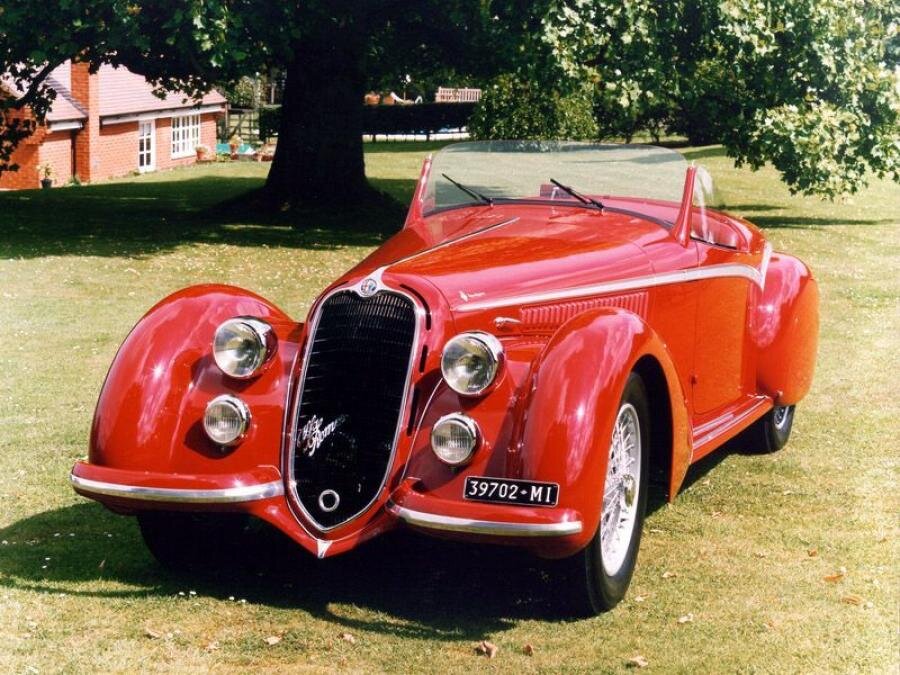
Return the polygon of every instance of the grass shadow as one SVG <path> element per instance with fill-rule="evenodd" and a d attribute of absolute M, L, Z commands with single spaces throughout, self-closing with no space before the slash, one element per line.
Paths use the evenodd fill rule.
<path fill-rule="evenodd" d="M 374 246 L 401 228 L 406 208 L 395 200 L 412 194 L 415 180 L 383 179 L 372 182 L 375 188 L 388 195 L 377 208 L 354 208 L 339 204 L 330 204 L 280 213 L 270 213 L 241 207 L 241 196 L 260 188 L 261 178 L 225 176 L 200 176 L 192 178 L 105 184 L 47 191 L 40 190 L 0 193 L 0 257 L 15 258 L 74 255 L 139 257 L 164 252 L 188 243 L 216 243 L 249 247 L 272 246 L 305 249 L 332 249 L 345 246 Z"/>
<path fill-rule="evenodd" d="M 0 530 L 0 540 L 5 541 L 0 558 L 0 586 L 41 593 L 116 599 L 175 596 L 193 589 L 199 594 L 225 600 L 231 596 L 267 606 L 299 609 L 350 629 L 375 631 L 405 637 L 474 640 L 511 626 L 519 619 L 541 617 L 564 618 L 555 591 L 556 587 L 543 562 L 518 549 L 459 543 L 419 536 L 406 531 L 395 531 L 344 555 L 322 561 L 316 560 L 279 532 L 263 523 L 256 523 L 238 550 L 245 552 L 218 563 L 206 573 L 186 575 L 169 572 L 157 564 L 142 543 L 135 519 L 117 516 L 90 502 L 32 515 Z M 358 612 L 342 612 L 342 604 L 370 609 L 377 618 L 361 618 Z"/>

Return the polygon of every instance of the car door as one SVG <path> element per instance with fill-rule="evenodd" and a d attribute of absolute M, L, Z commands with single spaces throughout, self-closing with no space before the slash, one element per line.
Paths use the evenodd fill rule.
<path fill-rule="evenodd" d="M 745 341 L 749 293 L 754 282 L 746 272 L 756 265 L 740 233 L 730 225 L 727 217 L 709 207 L 715 198 L 708 172 L 698 168 L 694 192 L 694 208 L 691 224 L 691 238 L 696 242 L 698 253 L 694 364 L 692 378 L 693 410 L 695 417 L 713 413 L 740 399 L 744 395 Z"/>

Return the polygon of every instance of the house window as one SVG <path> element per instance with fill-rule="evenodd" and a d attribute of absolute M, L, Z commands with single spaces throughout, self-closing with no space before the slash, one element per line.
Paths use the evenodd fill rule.
<path fill-rule="evenodd" d="M 171 154 L 172 158 L 180 158 L 194 155 L 195 149 L 200 143 L 200 114 L 191 114 L 172 118 L 172 139 Z"/>

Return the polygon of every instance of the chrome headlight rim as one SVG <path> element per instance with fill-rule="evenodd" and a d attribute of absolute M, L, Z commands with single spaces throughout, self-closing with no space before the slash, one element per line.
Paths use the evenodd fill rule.
<path fill-rule="evenodd" d="M 451 389 L 459 395 L 471 398 L 479 397 L 490 391 L 497 383 L 504 360 L 504 352 L 503 345 L 497 337 L 484 331 L 467 331 L 458 334 L 448 340 L 442 349 L 441 364 L 441 370 L 443 379 Z M 449 348 L 458 342 L 467 340 L 475 341 L 483 347 L 488 358 L 490 373 L 488 381 L 482 386 L 476 390 L 465 389 L 455 386 L 453 377 L 448 373 L 449 367 L 447 360 L 447 355 Z"/>
<path fill-rule="evenodd" d="M 230 394 L 223 394 L 214 398 L 207 403 L 204 413 L 203 423 L 204 431 L 211 442 L 222 448 L 230 448 L 238 444 L 245 438 L 250 427 L 251 415 L 248 405 L 241 399 Z M 231 408 L 237 415 L 240 423 L 239 432 L 231 439 L 227 441 L 216 440 L 209 430 L 208 418 L 210 411 L 214 406 L 225 406 Z"/>
<path fill-rule="evenodd" d="M 218 367 L 225 375 L 238 380 L 249 380 L 261 374 L 274 354 L 277 343 L 277 339 L 272 326 L 263 320 L 250 316 L 237 316 L 222 322 L 215 330 L 212 347 L 214 361 Z M 256 344 L 257 354 L 251 369 L 246 372 L 237 372 L 229 368 L 227 363 L 220 355 L 221 351 L 218 346 L 222 332 L 238 326 L 242 329 L 249 329 Z"/>
<path fill-rule="evenodd" d="M 482 439 L 480 428 L 476 421 L 472 418 L 460 412 L 454 412 L 445 415 L 439 418 L 432 427 L 430 438 L 431 448 L 436 458 L 443 463 L 452 467 L 458 467 L 466 465 L 470 462 L 481 445 Z M 440 455 L 436 449 L 435 435 L 440 427 L 448 424 L 456 424 L 464 428 L 471 438 L 470 446 L 465 457 L 456 461 L 451 461 Z"/>

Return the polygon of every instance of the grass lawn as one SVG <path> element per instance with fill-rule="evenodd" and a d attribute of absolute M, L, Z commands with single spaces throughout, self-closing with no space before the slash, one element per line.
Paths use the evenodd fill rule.
<path fill-rule="evenodd" d="M 532 559 L 513 550 L 460 546 L 398 533 L 346 556 L 318 564 L 269 533 L 246 560 L 199 577 L 174 577 L 157 566 L 141 543 L 136 524 L 74 494 L 66 481 L 73 460 L 84 455 L 94 403 L 115 349 L 144 311 L 166 294 L 191 283 L 224 282 L 253 289 L 301 319 L 320 288 L 370 250 L 384 236 L 366 213 L 309 213 L 303 230 L 207 210 L 210 206 L 260 184 L 267 166 L 249 163 L 215 164 L 74 189 L 0 194 L 0 450 L 0 672 L 331 670 L 465 672 L 476 668 L 500 671 L 621 671 L 638 654 L 657 672 L 898 672 L 898 558 L 898 439 L 900 435 L 900 221 L 900 187 L 880 182 L 845 204 L 791 197 L 772 171 L 736 170 L 718 147 L 683 151 L 711 169 L 732 209 L 766 228 L 775 248 L 800 255 L 815 270 L 822 292 L 822 336 L 814 390 L 798 409 L 792 442 L 777 456 L 718 453 L 691 470 L 687 487 L 675 503 L 649 515 L 637 572 L 626 602 L 608 615 L 585 621 L 562 621 L 551 610 L 553 589 Z M 376 185 L 403 200 L 409 199 L 426 146 L 411 144 L 369 146 L 366 165 Z M 486 638 L 501 648 L 491 662 L 474 654 L 474 646 Z"/>

